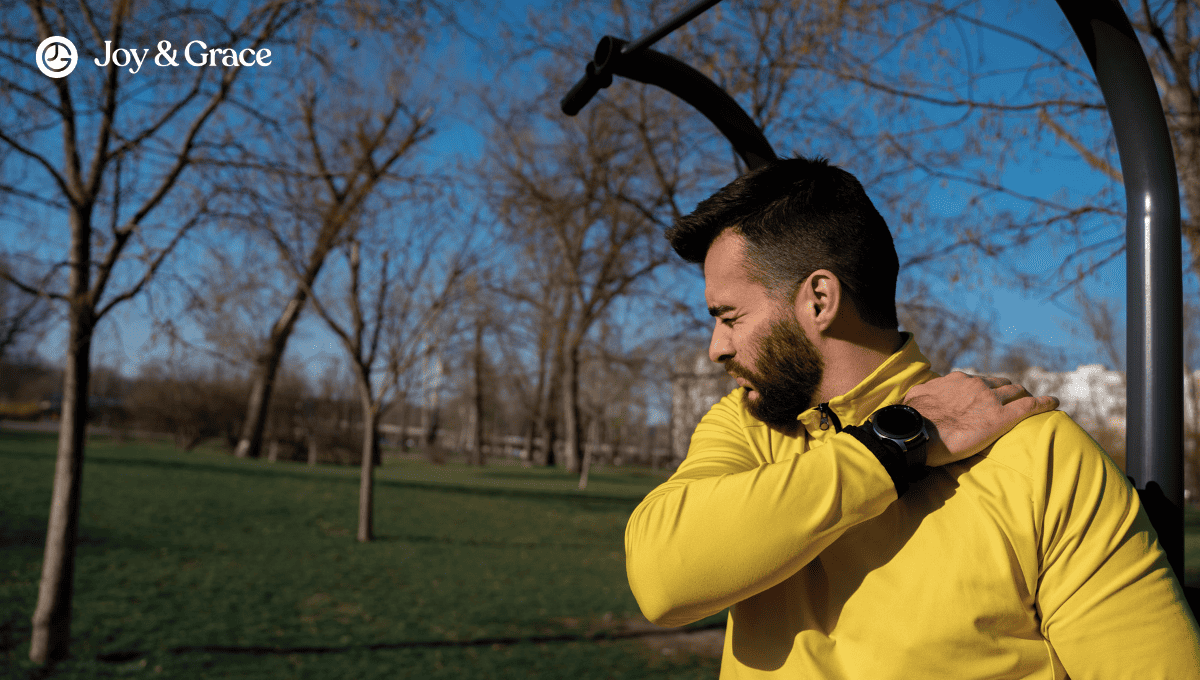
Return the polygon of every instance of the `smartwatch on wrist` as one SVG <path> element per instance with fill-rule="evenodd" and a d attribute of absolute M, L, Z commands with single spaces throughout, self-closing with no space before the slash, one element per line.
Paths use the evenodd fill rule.
<path fill-rule="evenodd" d="M 874 432 L 880 438 L 897 446 L 904 456 L 906 469 L 914 470 L 923 467 L 926 459 L 926 451 L 929 438 L 924 417 L 912 407 L 900 403 L 883 407 L 872 415 L 869 421 Z"/>
<path fill-rule="evenodd" d="M 892 478 L 899 496 L 907 490 L 909 482 L 920 475 L 924 468 L 929 437 L 924 417 L 912 407 L 900 403 L 883 407 L 875 412 L 864 426 L 844 428 L 875 454 Z"/>

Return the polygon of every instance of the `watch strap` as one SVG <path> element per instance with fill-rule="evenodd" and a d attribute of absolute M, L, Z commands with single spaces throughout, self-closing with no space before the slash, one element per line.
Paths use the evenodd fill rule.
<path fill-rule="evenodd" d="M 898 446 L 893 443 L 881 438 L 871 430 L 860 426 L 846 426 L 842 431 L 850 434 L 871 451 L 883 466 L 893 481 L 898 498 L 907 491 L 909 484 L 909 471 L 905 454 Z"/>

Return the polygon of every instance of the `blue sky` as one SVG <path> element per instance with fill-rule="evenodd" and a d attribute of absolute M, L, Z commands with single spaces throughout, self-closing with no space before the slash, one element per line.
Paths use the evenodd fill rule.
<path fill-rule="evenodd" d="M 1067 353 L 1071 364 L 1098 362 L 1099 356 L 1087 342 L 1064 329 L 1074 320 L 1064 308 L 1072 303 L 1068 294 L 1057 305 L 1044 299 L 1045 293 L 1029 294 L 1005 283 L 1002 272 L 995 270 L 996 284 L 982 289 L 949 288 L 949 297 L 965 308 L 987 307 L 995 310 L 997 338 L 1001 343 L 1018 342 L 1030 336 Z M 111 364 L 132 375 L 142 359 L 166 350 L 152 344 L 144 300 L 122 306 L 102 328 L 94 348 L 97 365 Z M 1019 165 L 1010 167 L 1006 177 L 1016 188 L 1045 196 L 1058 192 L 1090 192 L 1102 179 L 1065 147 L 1039 160 L 1037 166 Z M 434 74 L 425 76 L 431 87 L 448 75 L 478 82 L 510 83 L 514 88 L 535 74 L 526 71 L 495 73 L 487 61 L 480 58 L 479 47 L 467 40 L 441 46 L 431 62 Z M 486 140 L 467 106 L 446 105 L 438 133 L 426 148 L 426 160 L 448 163 L 458 159 L 477 159 Z M 1039 6 L 1006 18 L 1006 25 L 1017 32 L 1056 44 L 1072 37 L 1055 4 L 1048 1 Z M 292 356 L 314 365 L 340 355 L 342 349 L 311 315 L 302 324 L 289 349 Z M 1124 265 L 1119 261 L 1104 267 L 1087 286 L 1091 294 L 1119 300 L 1124 308 Z M 485 39 L 500 17 L 522 16 L 531 3 L 511 0 L 491 14 L 480 14 L 466 21 L 468 29 Z M 934 210 L 949 215 L 956 214 L 966 196 L 961 188 L 950 187 L 929 197 Z M 1059 265 L 1062 255 L 1047 249 L 1026 256 L 1044 260 L 1026 264 L 1049 271 Z M 992 58 L 1022 59 L 1021 47 L 997 41 L 990 44 Z M 48 358 L 61 355 L 62 333 L 55 333 L 49 338 L 44 351 Z M 698 310 L 703 309 L 703 290 L 698 278 L 692 276 L 690 297 Z M 580 55 L 589 54 L 599 34 L 580 36 Z M 671 52 L 670 37 L 657 45 L 658 50 Z M 577 67 L 581 73 L 585 62 L 581 56 Z M 995 88 L 1011 85 L 997 81 Z"/>

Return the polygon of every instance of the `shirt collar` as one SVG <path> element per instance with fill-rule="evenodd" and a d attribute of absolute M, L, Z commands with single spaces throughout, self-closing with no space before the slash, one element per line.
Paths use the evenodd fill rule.
<path fill-rule="evenodd" d="M 844 394 L 833 397 L 826 404 L 835 413 L 842 426 L 860 425 L 876 410 L 886 404 L 900 403 L 909 389 L 936 376 L 931 370 L 929 361 L 920 350 L 912 333 L 903 333 L 906 338 L 900 349 L 885 360 L 875 370 L 856 386 Z M 822 438 L 827 434 L 835 433 L 833 427 L 827 423 L 824 433 L 821 427 L 821 413 L 814 407 L 801 413 L 797 418 L 810 434 Z"/>

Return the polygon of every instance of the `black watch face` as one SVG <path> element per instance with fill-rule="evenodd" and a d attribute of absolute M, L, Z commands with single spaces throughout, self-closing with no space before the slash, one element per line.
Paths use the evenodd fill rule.
<path fill-rule="evenodd" d="M 913 409 L 900 405 L 882 408 L 874 414 L 872 420 L 877 430 L 889 437 L 903 440 L 907 440 L 918 434 L 923 424 L 923 418 Z"/>

